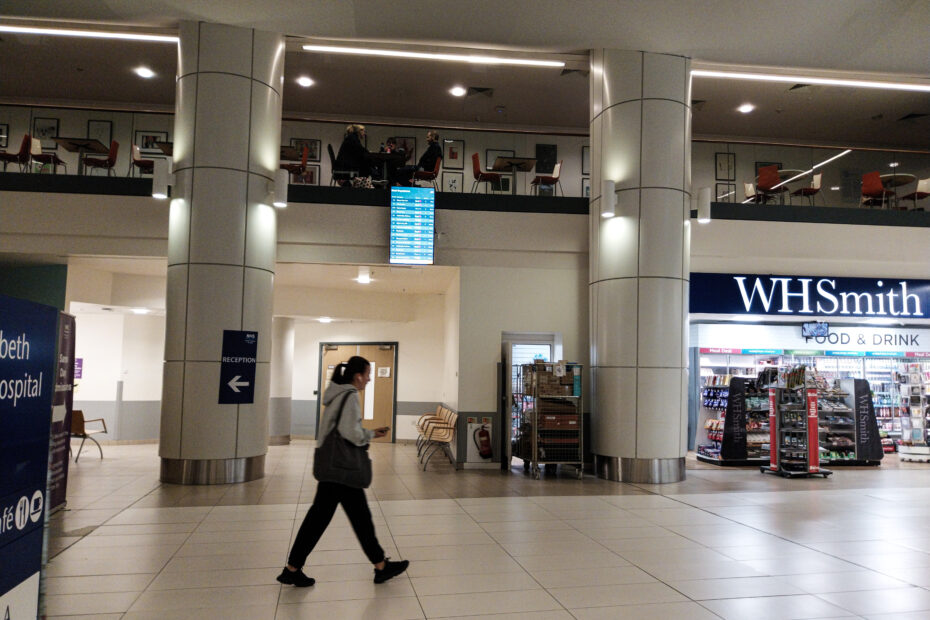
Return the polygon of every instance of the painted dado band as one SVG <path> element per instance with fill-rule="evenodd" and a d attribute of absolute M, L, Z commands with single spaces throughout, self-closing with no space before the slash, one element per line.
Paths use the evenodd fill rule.
<path fill-rule="evenodd" d="M 251 457 L 206 460 L 161 458 L 160 481 L 167 483 L 190 485 L 202 485 L 223 484 L 245 482 L 261 478 L 264 474 L 265 454 Z"/>
<path fill-rule="evenodd" d="M 646 459 L 610 457 L 595 455 L 595 467 L 597 476 L 603 479 L 630 483 L 653 484 L 658 484 L 678 482 L 685 479 L 685 457 L 658 459 Z"/>

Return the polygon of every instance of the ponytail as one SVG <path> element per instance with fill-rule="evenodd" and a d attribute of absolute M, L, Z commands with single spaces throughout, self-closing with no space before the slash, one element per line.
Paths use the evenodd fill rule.
<path fill-rule="evenodd" d="M 331 381 L 337 384 L 351 384 L 356 374 L 363 374 L 370 365 L 367 359 L 360 356 L 353 356 L 346 362 L 339 363 L 334 369 Z"/>

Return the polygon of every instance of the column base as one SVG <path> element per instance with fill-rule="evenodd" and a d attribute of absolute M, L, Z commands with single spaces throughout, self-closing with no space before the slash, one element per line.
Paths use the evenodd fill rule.
<path fill-rule="evenodd" d="M 595 454 L 595 465 L 596 473 L 599 478 L 621 482 L 647 484 L 663 484 L 683 481 L 686 477 L 685 468 L 685 458 L 649 459 L 610 457 Z"/>
<path fill-rule="evenodd" d="M 291 441 L 291 437 L 288 433 L 287 435 L 269 436 L 268 445 L 289 445 Z"/>
<path fill-rule="evenodd" d="M 265 454 L 249 457 L 205 460 L 197 459 L 179 459 L 161 458 L 161 464 L 160 481 L 167 483 L 187 485 L 204 485 L 225 484 L 246 482 L 262 478 L 264 474 Z"/>

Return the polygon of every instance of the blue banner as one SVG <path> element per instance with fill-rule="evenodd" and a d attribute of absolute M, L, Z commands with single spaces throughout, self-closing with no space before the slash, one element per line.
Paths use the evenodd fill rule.
<path fill-rule="evenodd" d="M 807 317 L 930 318 L 930 281 L 893 278 L 857 278 L 818 276 L 794 276 L 741 274 L 692 273 L 690 281 L 690 313 L 794 316 L 802 320 Z"/>
<path fill-rule="evenodd" d="M 44 514 L 47 502 L 46 493 L 52 395 L 55 382 L 55 355 L 58 309 L 0 295 L 0 559 L 0 609 L 12 618 L 36 617 L 43 538 Z"/>

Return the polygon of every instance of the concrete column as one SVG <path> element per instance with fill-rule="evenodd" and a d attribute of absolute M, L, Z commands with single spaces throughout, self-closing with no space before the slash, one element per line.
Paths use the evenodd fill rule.
<path fill-rule="evenodd" d="M 592 50 L 590 75 L 592 187 L 590 226 L 590 330 L 593 389 L 592 440 L 598 476 L 630 482 L 661 483 L 683 480 L 687 439 L 687 329 L 690 240 L 690 60 L 672 55 L 613 50 Z M 602 180 L 615 182 L 616 217 L 601 218 Z"/>
<path fill-rule="evenodd" d="M 286 445 L 290 444 L 292 413 L 292 393 L 294 346 L 294 319 L 285 317 L 275 317 L 273 321 L 270 400 L 269 405 L 269 445 Z"/>
<path fill-rule="evenodd" d="M 262 478 L 267 447 L 270 362 L 272 343 L 272 296 L 276 241 L 276 215 L 268 197 L 279 155 L 284 48 L 282 35 L 209 23 L 186 22 L 181 24 L 173 153 L 175 175 L 169 221 L 166 339 L 160 439 L 161 480 L 186 484 L 216 484 Z M 254 404 L 218 404 L 220 361 L 224 329 L 258 332 Z"/>

